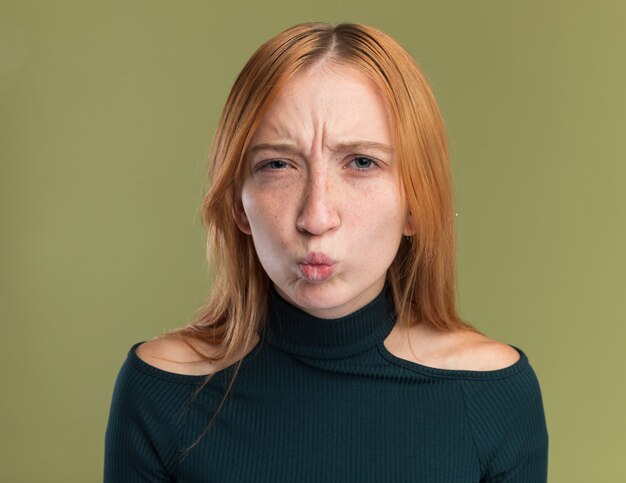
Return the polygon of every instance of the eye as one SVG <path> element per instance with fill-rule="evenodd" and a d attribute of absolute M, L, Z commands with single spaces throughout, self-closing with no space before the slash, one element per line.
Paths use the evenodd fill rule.
<path fill-rule="evenodd" d="M 254 171 L 271 170 L 281 170 L 286 168 L 289 166 L 287 162 L 279 159 L 275 159 L 260 163 L 255 167 Z"/>
<path fill-rule="evenodd" d="M 362 156 L 356 156 L 351 160 L 350 165 L 353 165 L 357 170 L 362 171 L 368 171 L 376 168 L 378 165 L 374 160 L 368 157 Z"/>

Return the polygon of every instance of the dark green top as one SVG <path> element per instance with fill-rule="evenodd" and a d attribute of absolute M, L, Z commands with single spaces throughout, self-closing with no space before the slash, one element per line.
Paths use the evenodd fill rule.
<path fill-rule="evenodd" d="M 493 482 L 540 483 L 547 481 L 548 437 L 539 383 L 525 353 L 513 345 L 522 358 L 509 367 L 491 371 L 448 370 L 428 367 L 393 356 L 382 343 L 394 325 L 395 318 L 389 295 L 384 290 L 374 301 L 349 316 L 334 320 L 320 319 L 304 313 L 272 292 L 265 326 L 257 346 L 245 356 L 234 386 L 216 420 L 200 441 L 183 459 L 180 452 L 194 442 L 210 421 L 234 370 L 234 364 L 217 373 L 195 399 L 190 400 L 194 390 L 205 378 L 162 371 L 137 358 L 134 343 L 117 377 L 106 434 L 104 483 L 165 482 L 294 482 L 359 482 L 464 483 Z"/>

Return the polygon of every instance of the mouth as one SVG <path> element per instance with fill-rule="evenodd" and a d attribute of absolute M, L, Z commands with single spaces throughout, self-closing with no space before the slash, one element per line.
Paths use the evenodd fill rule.
<path fill-rule="evenodd" d="M 305 257 L 299 260 L 299 269 L 306 280 L 313 282 L 320 282 L 328 279 L 333 275 L 335 261 L 322 252 L 311 252 Z"/>

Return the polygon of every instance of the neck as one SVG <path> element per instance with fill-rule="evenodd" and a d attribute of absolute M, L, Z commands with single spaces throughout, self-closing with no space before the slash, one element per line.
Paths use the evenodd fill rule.
<path fill-rule="evenodd" d="M 307 357 L 320 358 L 335 358 L 348 356 L 370 348 L 383 340 L 395 324 L 395 316 L 390 289 L 383 288 L 381 292 L 365 306 L 345 316 L 331 319 L 320 318 L 306 312 L 287 301 L 275 290 L 271 289 L 266 320 L 267 330 L 265 336 L 269 343 L 287 352 Z"/>

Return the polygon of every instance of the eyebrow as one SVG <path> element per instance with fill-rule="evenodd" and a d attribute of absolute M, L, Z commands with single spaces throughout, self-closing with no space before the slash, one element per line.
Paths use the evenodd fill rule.
<path fill-rule="evenodd" d="M 362 141 L 356 140 L 339 143 L 331 147 L 331 150 L 335 152 L 347 152 L 355 150 L 372 149 L 390 154 L 394 152 L 393 148 L 385 144 L 371 141 Z M 293 145 L 288 143 L 276 143 L 269 142 L 257 144 L 249 148 L 248 153 L 251 155 L 260 151 L 269 150 L 283 153 L 294 154 L 301 154 L 300 150 Z"/>

